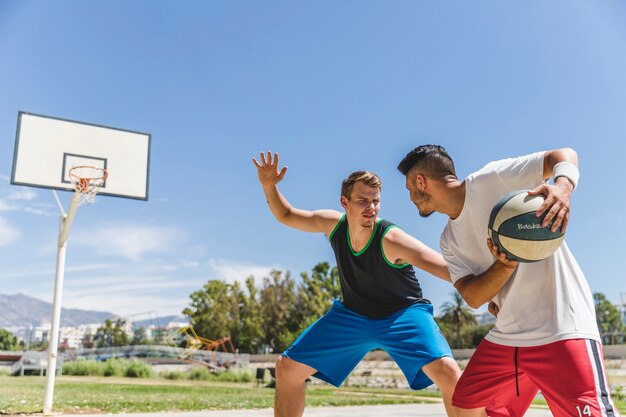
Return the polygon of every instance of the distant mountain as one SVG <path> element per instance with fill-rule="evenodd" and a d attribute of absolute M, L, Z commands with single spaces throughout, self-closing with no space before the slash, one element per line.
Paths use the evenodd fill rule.
<path fill-rule="evenodd" d="M 0 328 L 13 329 L 26 328 L 30 325 L 34 326 L 39 326 L 45 323 L 50 323 L 52 311 L 52 304 L 23 294 L 6 295 L 0 294 Z M 107 318 L 113 320 L 119 316 L 110 312 L 92 311 L 62 308 L 61 313 L 61 327 L 70 326 L 78 326 L 84 324 L 104 323 Z M 171 322 L 179 322 L 188 323 L 189 319 L 185 316 L 172 315 L 160 317 L 155 316 L 151 318 L 133 322 L 135 328 L 143 327 L 147 328 L 152 325 L 159 327 L 165 327 Z"/>
<path fill-rule="evenodd" d="M 20 293 L 12 295 L 6 295 L 0 294 L 0 328 L 18 328 L 28 327 L 29 325 L 38 326 L 44 323 L 50 323 L 52 311 L 52 304 Z M 106 312 L 62 308 L 61 313 L 61 326 L 77 326 L 83 324 L 102 323 L 108 318 L 116 316 L 112 313 Z"/>

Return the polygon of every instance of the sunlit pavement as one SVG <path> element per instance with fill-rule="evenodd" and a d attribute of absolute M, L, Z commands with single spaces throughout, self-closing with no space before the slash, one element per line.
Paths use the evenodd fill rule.
<path fill-rule="evenodd" d="M 443 405 L 439 404 L 415 404 L 360 406 L 334 407 L 312 407 L 305 410 L 304 417 L 427 417 L 446 417 Z M 133 417 L 163 417 L 167 416 L 176 417 L 273 417 L 273 409 L 262 409 L 258 410 L 230 410 L 158 413 L 143 413 L 121 414 L 118 416 Z M 548 409 L 531 408 L 524 416 L 531 417 L 548 417 L 553 416 Z M 104 417 L 103 413 L 91 415 L 81 414 L 71 415 L 66 413 L 63 417 Z"/>

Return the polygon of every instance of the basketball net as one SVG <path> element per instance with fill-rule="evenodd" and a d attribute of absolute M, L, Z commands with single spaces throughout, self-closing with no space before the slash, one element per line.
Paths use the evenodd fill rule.
<path fill-rule="evenodd" d="M 89 166 L 77 166 L 70 169 L 69 174 L 76 193 L 78 196 L 78 206 L 94 203 L 96 195 L 105 184 L 108 174 L 106 169 Z"/>

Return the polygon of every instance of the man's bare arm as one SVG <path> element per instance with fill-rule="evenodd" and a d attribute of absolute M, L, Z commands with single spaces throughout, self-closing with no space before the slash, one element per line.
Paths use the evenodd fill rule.
<path fill-rule="evenodd" d="M 388 231 L 383 240 L 383 251 L 385 256 L 389 262 L 399 265 L 406 263 L 411 264 L 450 283 L 450 277 L 446 263 L 441 254 L 440 254 L 412 236 L 398 228 L 393 228 Z"/>
<path fill-rule="evenodd" d="M 494 244 L 490 238 L 487 243 L 492 254 L 497 259 L 487 270 L 478 275 L 469 275 L 459 279 L 453 284 L 470 307 L 477 308 L 489 301 L 495 296 L 511 277 L 518 265 L 518 262 L 507 259 L 504 252 L 498 254 L 498 247 Z"/>
<path fill-rule="evenodd" d="M 267 154 L 260 152 L 260 162 L 253 158 L 252 160 L 257 169 L 259 179 L 266 197 L 267 202 L 272 213 L 278 221 L 286 225 L 303 231 L 312 232 L 321 232 L 327 235 L 331 233 L 341 216 L 340 212 L 333 210 L 319 210 L 311 211 L 294 208 L 282 194 L 278 189 L 277 185 L 283 180 L 287 170 L 286 166 L 279 170 L 279 157 L 278 153 L 271 154 L 268 150 Z"/>

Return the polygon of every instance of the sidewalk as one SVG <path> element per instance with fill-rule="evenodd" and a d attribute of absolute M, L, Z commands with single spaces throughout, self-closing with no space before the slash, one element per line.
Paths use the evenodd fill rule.
<path fill-rule="evenodd" d="M 446 417 L 443 404 L 404 404 L 401 405 L 348 406 L 344 407 L 311 407 L 305 410 L 304 417 Z M 119 414 L 120 417 L 214 417 L 273 417 L 273 409 L 261 409 L 259 410 L 228 410 L 183 412 L 153 413 Z M 524 416 L 529 417 L 551 417 L 552 415 L 548 409 L 531 408 Z M 66 414 L 62 417 L 103 417 L 105 414 L 80 414 L 74 415 Z"/>

